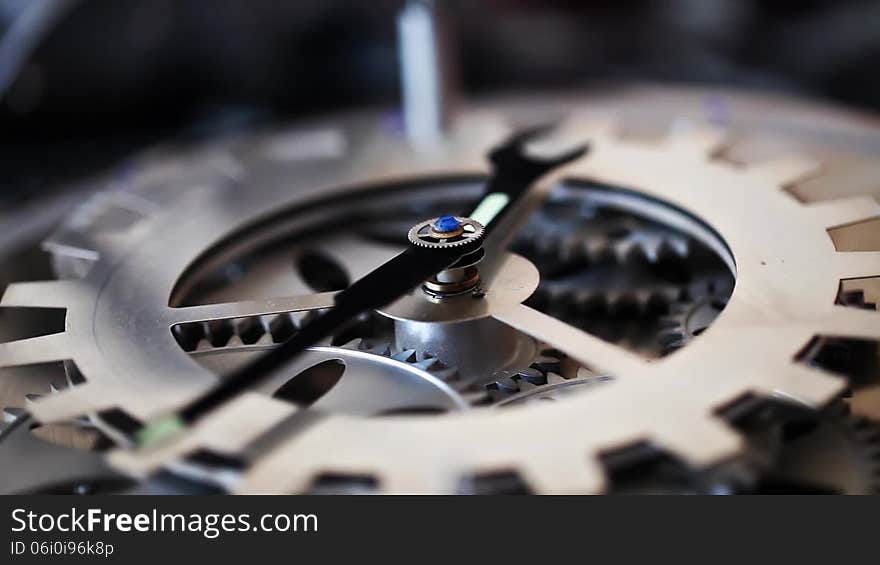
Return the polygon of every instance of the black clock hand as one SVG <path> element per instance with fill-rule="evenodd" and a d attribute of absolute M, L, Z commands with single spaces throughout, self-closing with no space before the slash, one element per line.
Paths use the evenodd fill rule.
<path fill-rule="evenodd" d="M 300 353 L 331 335 L 341 326 L 360 314 L 386 306 L 469 254 L 479 251 L 482 237 L 497 225 L 499 221 L 516 203 L 536 180 L 553 169 L 583 155 L 587 148 L 580 147 L 548 161 L 525 157 L 522 145 L 532 138 L 545 132 L 549 128 L 536 128 L 515 135 L 488 155 L 494 169 L 482 198 L 472 213 L 485 222 L 485 227 L 471 221 L 471 231 L 466 232 L 455 226 L 461 233 L 455 236 L 437 238 L 439 244 L 413 245 L 336 295 L 334 307 L 309 322 L 285 342 L 228 375 L 217 386 L 184 407 L 178 414 L 149 423 L 137 433 L 137 440 L 142 445 L 152 444 L 176 432 L 257 383 Z"/>
<path fill-rule="evenodd" d="M 488 157 L 493 166 L 493 174 L 487 182 L 483 197 L 468 217 L 484 225 L 486 237 L 492 231 L 538 179 L 558 167 L 581 157 L 587 152 L 587 146 L 579 146 L 551 159 L 539 159 L 525 156 L 524 147 L 526 143 L 549 132 L 553 126 L 540 126 L 517 133 L 504 143 L 491 151 Z"/>

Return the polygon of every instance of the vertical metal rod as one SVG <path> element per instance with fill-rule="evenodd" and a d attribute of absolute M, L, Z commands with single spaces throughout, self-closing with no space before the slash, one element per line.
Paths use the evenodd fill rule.
<path fill-rule="evenodd" d="M 416 148 L 433 146 L 441 140 L 448 121 L 449 85 L 445 70 L 444 38 L 439 23 L 436 8 L 432 0 L 409 0 L 399 15 L 397 21 L 399 61 L 402 87 L 404 118 L 407 135 Z"/>

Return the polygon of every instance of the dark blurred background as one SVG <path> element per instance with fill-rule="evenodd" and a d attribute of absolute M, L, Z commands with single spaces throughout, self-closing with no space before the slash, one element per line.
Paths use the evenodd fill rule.
<path fill-rule="evenodd" d="M 238 124 L 367 105 L 399 104 L 395 17 L 403 2 L 388 0 L 351 1 L 323 0 L 0 0 L 0 178 L 2 193 L 93 167 L 173 132 L 202 136 Z M 811 95 L 870 109 L 880 107 L 880 2 L 865 0 L 625 0 L 607 1 L 541 0 L 442 0 L 437 2 L 453 23 L 462 92 L 473 96 L 497 91 L 582 86 L 601 80 L 639 80 L 734 85 Z"/>

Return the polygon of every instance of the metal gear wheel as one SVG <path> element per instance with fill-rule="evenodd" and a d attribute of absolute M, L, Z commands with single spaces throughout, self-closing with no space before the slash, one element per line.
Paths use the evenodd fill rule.
<path fill-rule="evenodd" d="M 796 354 L 817 334 L 872 339 L 880 337 L 878 313 L 836 304 L 840 281 L 880 275 L 880 252 L 837 252 L 826 230 L 880 215 L 876 201 L 854 198 L 804 205 L 782 189 L 816 170 L 813 163 L 796 157 L 742 167 L 711 158 L 722 142 L 717 130 L 679 128 L 658 145 L 617 139 L 603 124 L 571 118 L 569 134 L 592 143 L 591 156 L 565 169 L 565 177 L 581 181 L 553 187 L 555 195 L 590 191 L 591 197 L 667 224 L 712 248 L 736 276 L 736 287 L 724 310 L 698 340 L 670 356 L 651 362 L 520 303 L 526 298 L 506 289 L 477 303 L 480 316 L 557 349 L 582 367 L 615 378 L 587 394 L 500 410 L 477 410 L 431 417 L 360 418 L 343 414 L 324 414 L 299 426 L 311 412 L 268 395 L 245 393 L 200 422 L 179 441 L 149 453 L 126 450 L 126 423 L 154 417 L 191 400 L 218 378 L 183 352 L 168 328 L 292 312 L 301 313 L 332 306 L 332 292 L 233 302 L 184 304 L 190 282 L 226 262 L 208 251 L 218 248 L 257 251 L 268 237 L 319 230 L 328 221 L 320 203 L 331 201 L 345 213 L 382 210 L 427 191 L 448 204 L 473 198 L 486 169 L 482 154 L 503 128 L 473 127 L 436 155 L 419 155 L 381 131 L 378 123 L 362 118 L 343 127 L 342 138 L 359 140 L 346 149 L 344 165 L 338 151 L 303 162 L 277 162 L 278 152 L 259 149 L 282 142 L 271 134 L 202 148 L 187 156 L 163 156 L 156 167 L 148 166 L 101 206 L 127 215 L 99 232 L 76 230 L 51 238 L 46 247 L 78 264 L 74 279 L 13 284 L 4 293 L 2 307 L 67 308 L 65 332 L 0 344 L 0 367 L 70 359 L 70 387 L 27 405 L 39 422 L 52 423 L 88 415 L 121 444 L 108 461 L 128 475 L 143 478 L 201 451 L 244 460 L 246 464 L 228 488 L 236 492 L 305 492 L 325 477 L 362 477 L 384 492 L 457 492 L 464 478 L 511 476 L 535 492 L 599 492 L 607 487 L 603 453 L 647 441 L 696 469 L 714 468 L 745 450 L 744 439 L 718 416 L 718 409 L 748 394 L 775 396 L 811 406 L 823 406 L 843 390 L 845 381 L 799 361 Z M 349 274 L 355 279 L 377 258 L 375 254 L 354 265 Z M 187 169 L 188 160 L 201 163 L 198 175 Z M 363 190 L 334 192 L 357 182 Z M 268 228 L 249 238 L 257 224 Z"/>

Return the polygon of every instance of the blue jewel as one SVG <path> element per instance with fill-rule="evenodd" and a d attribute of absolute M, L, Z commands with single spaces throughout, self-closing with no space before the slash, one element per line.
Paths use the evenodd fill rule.
<path fill-rule="evenodd" d="M 455 216 L 449 215 L 443 215 L 436 219 L 432 227 L 438 232 L 445 233 L 455 231 L 461 227 L 461 223 Z"/>

